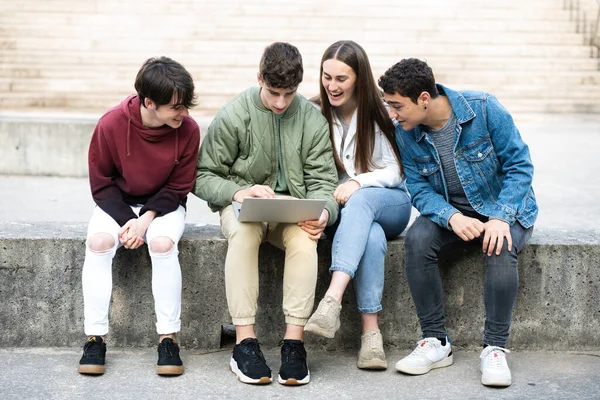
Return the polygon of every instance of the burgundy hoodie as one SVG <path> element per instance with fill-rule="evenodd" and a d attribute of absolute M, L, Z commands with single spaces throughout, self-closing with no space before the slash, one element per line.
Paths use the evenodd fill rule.
<path fill-rule="evenodd" d="M 154 130 L 143 126 L 140 111 L 140 102 L 137 95 L 132 95 L 103 115 L 96 126 L 91 140 L 88 157 L 90 185 L 93 198 L 96 204 L 122 226 L 129 220 L 137 217 L 129 205 L 143 204 L 140 215 L 149 210 L 156 211 L 158 216 L 175 211 L 179 205 L 185 206 L 187 194 L 192 190 L 195 182 L 196 168 L 200 139 L 199 127 L 191 117 L 185 117 L 180 127 L 175 129 L 165 125 Z"/>

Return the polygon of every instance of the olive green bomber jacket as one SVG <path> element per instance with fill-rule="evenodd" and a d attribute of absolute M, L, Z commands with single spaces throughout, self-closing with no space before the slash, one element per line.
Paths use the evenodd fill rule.
<path fill-rule="evenodd" d="M 265 107 L 260 98 L 260 87 L 253 87 L 241 93 L 222 108 L 209 126 L 207 135 L 202 143 L 197 164 L 197 176 L 194 194 L 207 202 L 214 212 L 232 203 L 233 196 L 238 190 L 248 188 L 256 184 L 267 185 L 275 190 L 278 173 L 278 152 L 275 134 L 275 117 L 272 111 Z M 339 208 L 332 195 L 338 183 L 327 121 L 319 111 L 300 95 L 296 95 L 282 117 L 280 124 L 281 143 L 286 180 L 291 195 L 298 198 L 324 199 L 329 213 L 328 226 L 337 220 Z"/>

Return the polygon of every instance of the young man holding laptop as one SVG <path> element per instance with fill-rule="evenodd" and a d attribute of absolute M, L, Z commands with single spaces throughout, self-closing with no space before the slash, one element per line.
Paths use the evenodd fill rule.
<path fill-rule="evenodd" d="M 313 310 L 317 273 L 317 242 L 326 226 L 334 223 L 338 215 L 338 207 L 333 197 L 338 179 L 329 138 L 328 124 L 323 115 L 304 98 L 296 93 L 303 76 L 302 58 L 297 48 L 289 44 L 277 42 L 267 47 L 262 55 L 258 76 L 259 87 L 253 87 L 240 94 L 222 108 L 215 117 L 202 144 L 198 161 L 195 194 L 209 203 L 213 211 L 219 211 L 222 232 L 228 241 L 228 250 L 225 262 L 225 281 L 229 311 L 236 329 L 236 343 L 229 366 L 242 383 L 271 383 L 271 372 L 260 349 L 254 329 L 258 295 L 258 253 L 261 242 L 266 241 L 286 251 L 283 288 L 283 311 L 285 316 L 286 328 L 281 354 L 282 361 L 278 381 L 283 384 L 292 385 L 307 384 L 310 379 L 303 342 L 303 328 Z M 274 198 L 281 195 L 304 199 L 321 199 L 327 201 L 319 219 L 292 223 L 239 222 L 235 214 L 231 202 L 243 202 L 244 198 Z"/>

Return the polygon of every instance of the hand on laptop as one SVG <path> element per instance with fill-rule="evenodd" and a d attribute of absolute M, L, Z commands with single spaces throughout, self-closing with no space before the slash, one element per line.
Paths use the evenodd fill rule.
<path fill-rule="evenodd" d="M 263 198 L 276 198 L 275 192 L 268 186 L 264 185 L 255 185 L 249 188 L 239 190 L 233 195 L 233 200 L 241 203 L 245 197 Z"/>
<path fill-rule="evenodd" d="M 327 209 L 323 209 L 320 218 L 317 220 L 301 221 L 297 223 L 302 229 L 308 233 L 310 238 L 314 240 L 318 240 L 321 237 L 322 233 L 326 226 L 329 218 L 329 214 Z"/>

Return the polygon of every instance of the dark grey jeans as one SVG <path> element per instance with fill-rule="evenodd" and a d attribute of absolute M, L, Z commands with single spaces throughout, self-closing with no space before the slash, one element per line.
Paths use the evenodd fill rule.
<path fill-rule="evenodd" d="M 444 229 L 424 216 L 419 216 L 408 230 L 405 241 L 406 253 L 406 275 L 411 293 L 420 321 L 423 337 L 446 338 L 443 304 L 443 290 L 438 265 L 438 253 L 449 246 L 465 243 L 454 232 Z M 506 346 L 518 287 L 518 263 L 517 256 L 532 235 L 533 227 L 526 229 L 516 222 L 510 228 L 512 240 L 512 250 L 508 252 L 506 241 L 500 255 L 482 253 L 485 260 L 484 297 L 486 317 L 484 331 L 484 344 L 502 347 Z M 483 234 L 479 239 L 473 240 L 473 244 L 482 246 Z M 486 217 L 478 216 L 485 222 Z"/>

